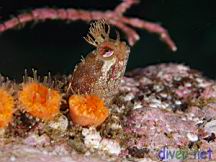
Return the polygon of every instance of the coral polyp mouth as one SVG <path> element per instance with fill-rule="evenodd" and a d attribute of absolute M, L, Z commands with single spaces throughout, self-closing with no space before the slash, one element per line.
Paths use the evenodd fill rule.
<path fill-rule="evenodd" d="M 108 116 L 109 115 L 109 111 L 105 106 L 103 100 L 102 101 L 99 97 L 91 95 L 81 96 L 83 95 L 74 95 L 70 97 L 69 102 L 70 111 L 70 115 L 74 123 L 83 126 L 98 126 L 102 124 Z"/>
<path fill-rule="evenodd" d="M 60 112 L 61 96 L 59 92 L 53 89 L 47 87 L 41 84 L 36 82 L 31 82 L 33 83 L 27 83 L 23 85 L 23 89 L 19 92 L 19 100 L 21 104 L 23 107 L 23 109 L 34 117 L 44 120 L 50 120 L 52 119 Z"/>
<path fill-rule="evenodd" d="M 13 97 L 5 90 L 1 88 L 0 89 L 0 128 L 4 128 L 5 127 L 11 122 L 13 114 L 14 102 Z"/>

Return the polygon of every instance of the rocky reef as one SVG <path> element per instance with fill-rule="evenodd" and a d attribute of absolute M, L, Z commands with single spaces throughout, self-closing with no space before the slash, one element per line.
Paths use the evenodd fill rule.
<path fill-rule="evenodd" d="M 29 118 L 19 112 L 15 113 L 14 116 L 16 121 L 22 121 L 17 128 L 13 122 L 6 130 L 0 132 L 0 162 L 7 162 L 11 161 L 22 162 L 43 162 L 47 161 L 58 162 L 73 161 L 80 162 L 125 161 L 155 162 L 164 160 L 183 162 L 194 162 L 200 160 L 204 161 L 216 161 L 216 144 L 215 140 L 216 128 L 216 81 L 205 78 L 201 73 L 186 66 L 178 64 L 160 64 L 138 69 L 128 72 L 121 82 L 120 90 L 113 103 L 110 107 L 110 115 L 106 121 L 100 126 L 96 128 L 90 127 L 83 127 L 75 125 L 67 119 L 68 112 L 64 110 L 60 110 L 65 113 L 61 113 L 54 121 L 44 122 Z M 166 151 L 176 154 L 165 154 Z"/>

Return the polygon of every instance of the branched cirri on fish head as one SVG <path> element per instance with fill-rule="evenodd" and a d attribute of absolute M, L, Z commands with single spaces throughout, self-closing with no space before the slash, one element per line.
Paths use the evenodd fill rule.
<path fill-rule="evenodd" d="M 126 65 L 127 63 L 130 50 L 126 43 L 120 41 L 119 35 L 117 32 L 117 36 L 116 40 L 109 38 L 110 26 L 103 20 L 101 20 L 91 24 L 89 31 L 89 35 L 85 39 L 87 42 L 96 47 L 96 49 L 88 54 L 85 59 L 83 59 L 81 63 L 78 64 L 73 73 L 71 81 L 71 88 L 73 93 L 82 94 L 91 94 L 96 95 L 100 97 L 104 100 L 106 104 L 110 103 L 115 95 L 118 91 L 118 89 L 121 80 L 125 72 Z"/>

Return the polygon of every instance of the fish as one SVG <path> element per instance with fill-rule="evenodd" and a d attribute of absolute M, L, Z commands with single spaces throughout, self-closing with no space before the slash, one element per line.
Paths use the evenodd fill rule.
<path fill-rule="evenodd" d="M 130 50 L 129 46 L 125 42 L 120 40 L 120 33 L 116 32 L 117 37 L 114 39 L 110 38 L 110 25 L 104 20 L 99 20 L 90 24 L 89 33 L 84 38 L 90 45 L 94 45 L 95 49 L 89 53 L 86 57 L 82 59 L 80 63 L 76 66 L 74 70 L 70 81 L 69 88 L 73 94 L 90 95 L 95 95 L 99 97 L 104 100 L 104 102 L 108 105 L 112 103 L 113 99 L 118 92 L 122 77 L 124 76 L 129 56 Z"/>

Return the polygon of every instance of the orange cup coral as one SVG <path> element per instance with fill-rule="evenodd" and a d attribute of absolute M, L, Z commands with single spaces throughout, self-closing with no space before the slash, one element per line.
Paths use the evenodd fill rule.
<path fill-rule="evenodd" d="M 103 100 L 102 101 L 99 97 L 92 95 L 72 95 L 69 99 L 70 115 L 73 122 L 82 126 L 94 126 L 96 127 L 102 124 L 108 116 L 109 115 L 109 111 L 105 106 Z"/>
<path fill-rule="evenodd" d="M 25 111 L 32 115 L 32 116 L 46 121 L 51 120 L 60 112 L 61 97 L 62 98 L 61 94 L 57 91 L 47 87 L 39 83 L 35 82 L 31 82 L 23 85 L 23 89 L 18 93 L 19 100 Z"/>
<path fill-rule="evenodd" d="M 3 128 L 7 126 L 12 119 L 13 114 L 14 102 L 13 97 L 5 90 L 1 88 L 0 89 L 0 128 Z"/>

